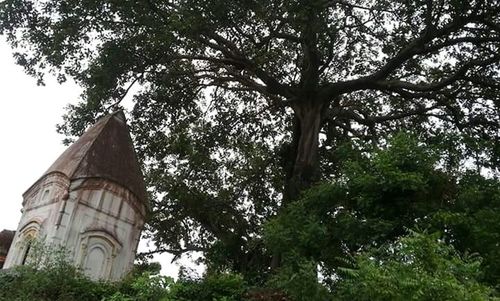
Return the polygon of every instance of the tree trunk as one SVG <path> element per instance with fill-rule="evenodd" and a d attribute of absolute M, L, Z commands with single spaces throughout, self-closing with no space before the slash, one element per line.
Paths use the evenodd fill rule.
<path fill-rule="evenodd" d="M 328 105 L 327 102 L 319 101 L 310 101 L 298 104 L 293 107 L 295 115 L 294 120 L 294 127 L 292 137 L 292 145 L 288 150 L 285 157 L 285 183 L 282 207 L 283 208 L 288 204 L 298 199 L 303 191 L 311 187 L 314 183 L 320 179 L 320 174 L 318 157 L 319 143 L 319 134 L 322 124 L 323 114 Z M 274 270 L 281 266 L 282 254 L 278 253 L 273 253 L 271 261 L 271 269 Z"/>
<path fill-rule="evenodd" d="M 289 164 L 289 169 L 286 173 L 284 199 L 283 206 L 294 201 L 300 197 L 301 192 L 311 187 L 312 184 L 320 179 L 320 174 L 318 157 L 319 141 L 319 133 L 321 129 L 323 114 L 327 103 L 320 101 L 309 101 L 294 106 L 295 120 L 292 145 L 288 158 L 293 161 L 293 165 Z"/>

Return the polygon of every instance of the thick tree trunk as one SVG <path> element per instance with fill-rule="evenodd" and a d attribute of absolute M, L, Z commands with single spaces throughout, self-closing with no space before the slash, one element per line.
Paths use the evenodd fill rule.
<path fill-rule="evenodd" d="M 320 174 L 318 157 L 319 143 L 319 135 L 322 124 L 323 114 L 327 106 L 327 102 L 318 101 L 302 102 L 294 107 L 295 116 L 292 143 L 291 147 L 289 148 L 285 157 L 285 184 L 282 208 L 288 204 L 298 199 L 303 191 L 311 187 L 312 184 L 320 179 Z M 281 264 L 281 254 L 277 253 L 272 255 L 271 265 L 271 269 L 277 269 Z"/>
<path fill-rule="evenodd" d="M 309 188 L 312 184 L 320 179 L 320 174 L 318 158 L 319 140 L 319 133 L 321 128 L 323 115 L 326 103 L 318 101 L 309 101 L 294 107 L 295 117 L 295 121 L 292 146 L 290 150 L 289 159 L 293 161 L 293 165 L 289 164 L 289 169 L 286 174 L 284 200 L 285 205 L 299 198 L 302 191 Z"/>

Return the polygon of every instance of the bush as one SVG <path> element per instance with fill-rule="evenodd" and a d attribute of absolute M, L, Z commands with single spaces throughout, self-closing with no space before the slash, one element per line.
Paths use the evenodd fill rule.
<path fill-rule="evenodd" d="M 442 242 L 437 234 L 413 233 L 386 247 L 368 252 L 356 257 L 355 269 L 343 269 L 343 275 L 334 290 L 335 300 L 357 300 L 361 301 L 394 300 L 440 300 L 444 301 L 491 300 L 500 300 L 494 296 L 495 290 L 479 282 L 481 259 L 477 257 L 461 257 L 453 247 Z"/>
<path fill-rule="evenodd" d="M 61 264 L 57 266 L 53 266 L 41 269 L 36 269 L 31 266 L 20 266 L 0 273 L 0 300 L 13 301 L 35 300 L 40 301 L 78 301 L 93 301 L 102 299 L 103 296 L 111 295 L 115 289 L 113 285 L 108 283 L 99 283 L 93 282 L 76 271 L 75 268 L 67 264 Z"/>
<path fill-rule="evenodd" d="M 112 283 L 103 281 L 99 282 L 92 281 L 79 272 L 75 267 L 66 261 L 66 250 L 34 241 L 31 247 L 30 255 L 26 265 L 0 272 L 0 300 L 11 301 L 23 301 L 27 300 L 46 301 L 93 301 L 97 300 L 108 301 L 151 301 L 160 300 L 166 296 L 169 287 L 174 281 L 170 278 L 157 275 L 153 276 L 148 272 L 133 272 L 121 282 Z"/>
<path fill-rule="evenodd" d="M 243 300 L 247 289 L 245 282 L 240 275 L 222 273 L 222 274 L 207 275 L 202 279 L 181 279 L 172 285 L 167 297 L 162 301 L 189 301 L 193 300 L 200 301 L 238 301 Z"/>
<path fill-rule="evenodd" d="M 55 248 L 50 245 L 46 245 L 38 241 L 32 241 L 30 255 L 27 261 L 27 265 L 16 267 L 0 273 L 0 300 L 12 301 L 23 300 L 51 301 L 55 300 L 68 301 L 77 300 L 81 301 L 92 300 L 99 300 L 103 296 L 111 294 L 114 289 L 113 285 L 108 283 L 97 283 L 93 282 L 81 274 L 70 264 L 66 260 L 66 251 L 62 248 Z"/>
<path fill-rule="evenodd" d="M 113 283 L 109 282 L 95 282 L 90 280 L 65 261 L 63 256 L 49 256 L 53 259 L 44 258 L 45 265 L 41 265 L 40 261 L 30 260 L 31 264 L 24 266 L 19 266 L 9 270 L 1 270 L 0 275 L 0 301 L 96 301 L 185 301 L 189 300 L 204 301 L 238 301 L 243 300 L 247 290 L 246 285 L 241 276 L 232 274 L 219 274 L 206 276 L 202 279 L 184 279 L 174 282 L 172 278 L 159 275 L 153 275 L 148 271 L 144 272 L 144 269 L 133 271 L 122 281 Z M 58 254 L 62 252 L 51 251 L 52 254 Z M 46 251 L 48 248 L 42 247 Z"/>

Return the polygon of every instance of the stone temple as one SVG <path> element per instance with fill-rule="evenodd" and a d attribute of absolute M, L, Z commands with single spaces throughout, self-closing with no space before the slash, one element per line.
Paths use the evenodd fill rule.
<path fill-rule="evenodd" d="M 25 264 L 29 257 L 31 243 L 35 238 L 51 245 L 62 246 L 67 250 L 70 261 L 92 279 L 118 280 L 132 269 L 141 232 L 148 209 L 148 200 L 142 173 L 135 152 L 123 112 L 120 111 L 102 118 L 90 128 L 55 161 L 39 180 L 34 183 L 23 195 L 23 203 L 22 216 L 5 261 L 3 269 Z"/>

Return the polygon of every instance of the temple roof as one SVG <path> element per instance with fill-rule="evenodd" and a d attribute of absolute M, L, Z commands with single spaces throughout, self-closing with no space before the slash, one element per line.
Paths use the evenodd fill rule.
<path fill-rule="evenodd" d="M 87 178 L 103 178 L 114 182 L 128 189 L 133 193 L 147 206 L 147 195 L 143 176 L 134 148 L 127 124 L 125 116 L 121 110 L 100 119 L 82 135 L 79 139 L 66 149 L 63 153 L 43 175 L 55 172 L 60 172 L 66 175 L 71 180 Z"/>

